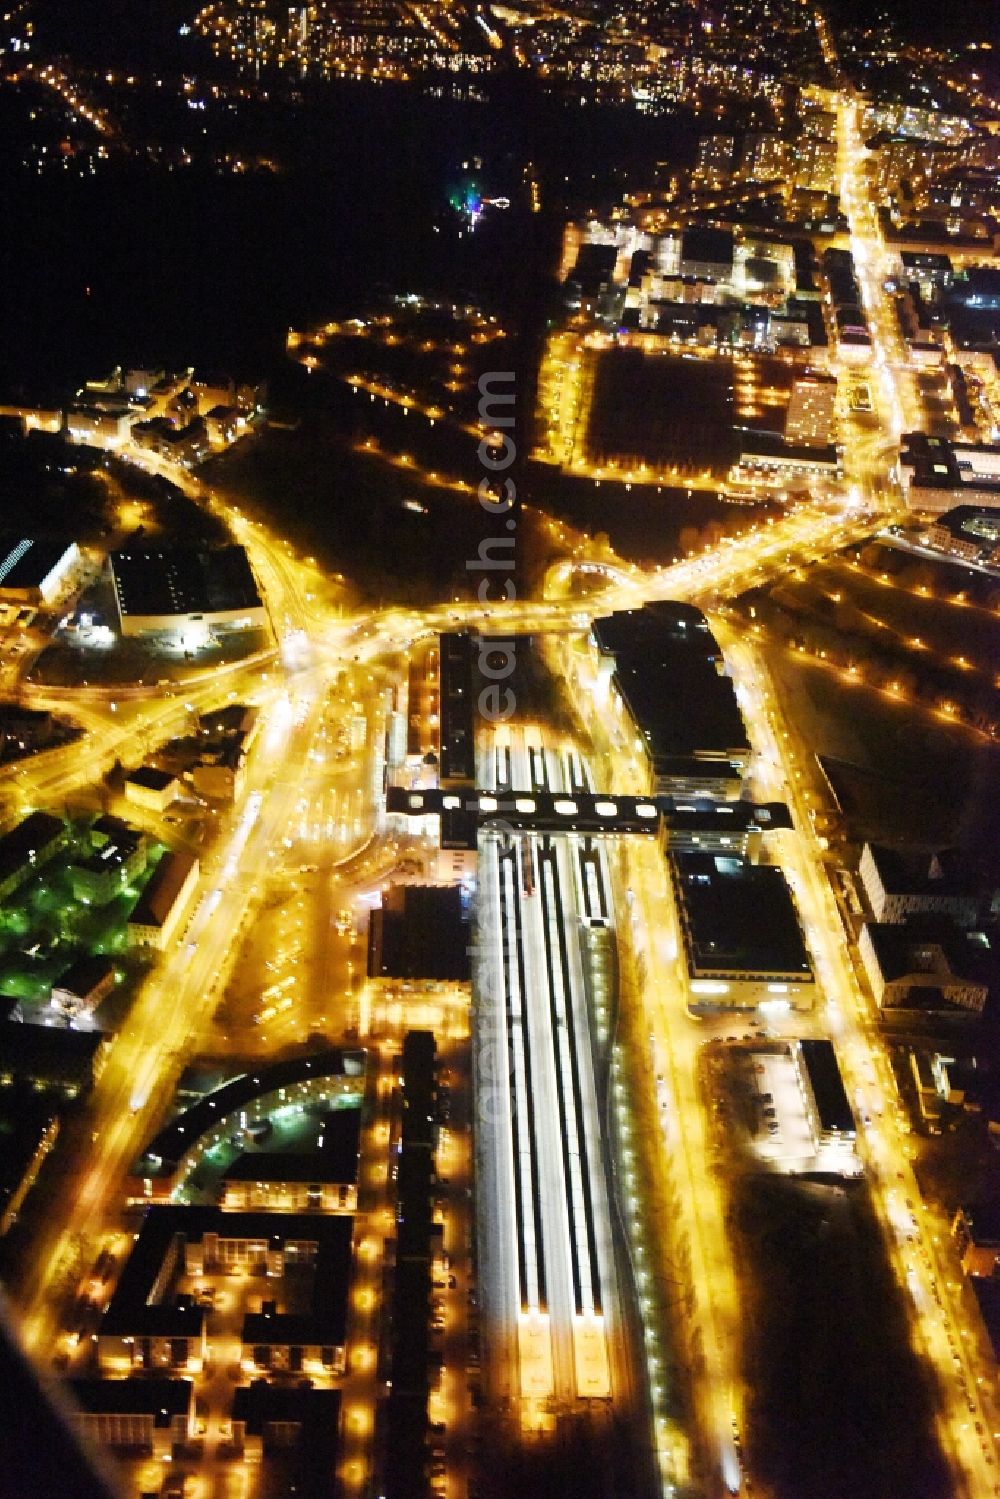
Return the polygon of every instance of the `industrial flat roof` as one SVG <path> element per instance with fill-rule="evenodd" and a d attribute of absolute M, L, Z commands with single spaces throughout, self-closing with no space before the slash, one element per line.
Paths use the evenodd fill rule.
<path fill-rule="evenodd" d="M 391 886 L 383 896 L 381 907 L 372 911 L 369 930 L 368 973 L 370 977 L 465 981 L 469 976 L 469 926 L 463 906 L 461 890 L 455 886 Z"/>
<path fill-rule="evenodd" d="M 13 1077 L 30 1079 L 56 1086 L 65 1084 L 80 1085 L 91 1080 L 94 1057 L 106 1039 L 102 1031 L 81 1031 L 66 1027 L 49 1026 L 5 1020 L 0 1023 L 0 1072 L 9 1072 Z"/>
<path fill-rule="evenodd" d="M 110 559 L 119 609 L 123 616 L 152 616 L 208 614 L 261 607 L 261 598 L 244 547 L 232 545 L 218 548 L 179 548 L 168 550 L 134 550 L 113 552 Z"/>
<path fill-rule="evenodd" d="M 793 900 L 780 868 L 752 864 L 736 856 L 697 852 L 682 852 L 670 854 L 691 975 L 727 971 L 758 975 L 773 974 L 798 981 L 810 981 L 813 974 Z"/>
<path fill-rule="evenodd" d="M 612 679 L 644 738 L 655 770 L 659 759 L 708 753 L 721 756 L 749 753 L 750 745 L 731 679 L 719 675 L 709 660 L 677 652 L 668 660 L 641 662 L 628 658 L 617 665 Z"/>
<path fill-rule="evenodd" d="M 455 778 L 472 782 L 475 778 L 475 706 L 473 688 L 473 645 L 471 636 L 464 633 L 442 633 L 439 638 L 440 705 L 439 719 L 440 774 L 443 779 Z"/>
<path fill-rule="evenodd" d="M 603 652 L 619 656 L 627 656 L 679 645 L 713 662 L 721 661 L 722 654 L 703 612 L 694 606 L 680 601 L 660 601 L 635 609 L 618 611 L 594 620 L 591 627 L 594 641 Z"/>
<path fill-rule="evenodd" d="M 261 1378 L 235 1390 L 231 1418 L 245 1422 L 248 1434 L 261 1435 L 268 1424 L 280 1422 L 307 1425 L 317 1422 L 330 1431 L 335 1442 L 339 1423 L 341 1390 L 304 1388 L 299 1385 L 277 1385 Z"/>

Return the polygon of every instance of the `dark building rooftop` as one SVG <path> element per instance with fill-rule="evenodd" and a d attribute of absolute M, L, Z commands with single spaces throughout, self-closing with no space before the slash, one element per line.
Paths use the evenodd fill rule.
<path fill-rule="evenodd" d="M 124 616 L 157 616 L 223 612 L 261 607 L 261 599 L 245 550 L 239 545 L 216 548 L 178 548 L 170 550 L 120 551 L 111 554 L 111 563 L 120 612 Z"/>
<path fill-rule="evenodd" d="M 186 1416 L 192 1409 L 193 1385 L 190 1380 L 152 1377 L 145 1378 L 105 1379 L 80 1377 L 69 1380 L 69 1390 L 75 1402 L 82 1411 L 94 1414 L 152 1414 L 155 1427 L 168 1428 L 174 1416 Z"/>
<path fill-rule="evenodd" d="M 463 633 L 444 633 L 439 638 L 440 668 L 440 776 L 442 783 L 459 781 L 473 784 L 475 779 L 475 697 L 473 687 L 473 666 L 474 650 L 471 636 Z"/>
<path fill-rule="evenodd" d="M 38 589 L 64 555 L 71 542 L 41 539 L 0 537 L 0 589 L 19 590 Z"/>
<path fill-rule="evenodd" d="M 869 849 L 883 887 L 888 894 L 911 895 L 924 895 L 976 899 L 977 884 L 960 865 L 956 866 L 945 850 L 932 856 L 917 850 L 870 844 Z"/>
<path fill-rule="evenodd" d="M 403 1124 L 397 1176 L 397 1234 L 390 1341 L 391 1389 L 384 1411 L 385 1459 L 381 1488 L 387 1499 L 425 1499 L 428 1487 L 425 1475 L 430 1348 L 429 1339 L 430 1256 L 433 1233 L 432 1213 L 434 1077 L 436 1043 L 431 1032 L 411 1030 L 404 1038 L 402 1061 Z"/>
<path fill-rule="evenodd" d="M 578 284 L 584 293 L 594 294 L 611 280 L 617 260 L 616 246 L 593 243 L 589 243 L 581 246 L 574 266 L 569 279 Z"/>
<path fill-rule="evenodd" d="M 985 445 L 954 442 L 922 432 L 905 433 L 901 441 L 900 463 L 902 468 L 912 470 L 912 483 L 926 489 L 954 490 L 959 493 L 967 485 L 987 491 L 1000 493 L 1000 482 L 996 460 L 998 450 Z"/>
<path fill-rule="evenodd" d="M 313 1267 L 313 1296 L 309 1312 L 297 1315 L 259 1313 L 244 1316 L 243 1340 L 255 1344 L 307 1343 L 341 1345 L 345 1340 L 354 1218 L 338 1215 L 253 1212 L 227 1212 L 211 1207 L 154 1206 L 147 1209 L 143 1225 L 99 1328 L 99 1335 L 182 1337 L 200 1335 L 205 1314 L 204 1308 L 154 1300 L 163 1264 L 178 1242 L 199 1242 L 209 1233 L 232 1239 L 255 1239 L 278 1249 L 291 1241 L 318 1245 Z"/>
<path fill-rule="evenodd" d="M 692 226 L 684 230 L 681 243 L 681 262 L 700 262 L 724 265 L 733 265 L 734 238 L 732 230 L 714 228 L 707 226 Z"/>
<path fill-rule="evenodd" d="M 800 1040 L 799 1044 L 813 1094 L 821 1127 L 825 1131 L 834 1131 L 845 1135 L 854 1134 L 855 1122 L 832 1044 L 828 1039 Z"/>
<path fill-rule="evenodd" d="M 748 755 L 749 742 L 731 679 L 719 675 L 709 661 L 675 652 L 670 660 L 661 659 L 640 664 L 629 660 L 616 666 L 614 683 L 644 736 L 654 768 L 670 757 Z"/>
<path fill-rule="evenodd" d="M 54 986 L 83 1000 L 105 985 L 113 976 L 115 972 L 114 964 L 108 959 L 99 955 L 85 955 L 75 960 L 61 975 Z"/>
<path fill-rule="evenodd" d="M 618 657 L 654 653 L 679 645 L 713 663 L 722 661 L 722 653 L 701 610 L 692 605 L 674 601 L 659 601 L 636 609 L 617 611 L 613 614 L 595 619 L 592 624 L 593 638 L 601 651 Z"/>
<path fill-rule="evenodd" d="M 145 926 L 162 926 L 197 861 L 194 855 L 184 851 L 168 851 L 162 857 L 129 916 L 129 924 Z"/>
<path fill-rule="evenodd" d="M 61 819 L 41 811 L 37 811 L 30 814 L 15 828 L 0 838 L 0 884 L 37 860 L 41 854 L 66 832 L 66 826 Z"/>
<path fill-rule="evenodd" d="M 372 911 L 369 928 L 368 973 L 370 977 L 464 981 L 470 976 L 469 931 L 460 889 L 454 886 L 392 886 L 383 896 L 381 907 Z"/>
<path fill-rule="evenodd" d="M 969 1276 L 966 1281 L 977 1301 L 982 1320 L 996 1361 L 1000 1362 L 1000 1280 L 995 1277 L 977 1276 Z"/>
<path fill-rule="evenodd" d="M 18 1192 L 39 1148 L 58 1115 L 51 1101 L 38 1095 L 29 1085 L 0 1088 L 0 1220 L 7 1211 L 8 1205 Z"/>
<path fill-rule="evenodd" d="M 788 979 L 810 981 L 813 974 L 791 893 L 779 868 L 752 864 L 736 856 L 689 852 L 670 854 L 691 975 L 719 972 L 744 973 L 748 976 L 776 974 Z"/>

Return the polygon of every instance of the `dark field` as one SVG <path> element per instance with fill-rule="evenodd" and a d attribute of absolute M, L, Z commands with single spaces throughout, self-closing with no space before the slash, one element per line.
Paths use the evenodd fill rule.
<path fill-rule="evenodd" d="M 744 1267 L 743 1373 L 750 1390 L 750 1468 L 776 1499 L 946 1499 L 951 1491 L 943 1459 L 931 1436 L 934 1397 L 909 1346 L 906 1317 L 893 1281 L 865 1188 L 859 1184 L 849 1188 L 753 1175 L 736 1183 L 730 1207 L 738 1260 Z"/>
<path fill-rule="evenodd" d="M 644 461 L 655 467 L 676 465 L 680 474 L 709 472 L 721 477 L 738 455 L 733 431 L 732 368 L 729 359 L 659 354 L 650 356 L 631 350 L 613 350 L 598 357 L 590 426 L 587 436 L 587 459 L 597 466 L 611 459 Z"/>
<path fill-rule="evenodd" d="M 852 685 L 823 664 L 776 647 L 767 652 L 775 682 L 804 744 L 814 753 L 840 761 L 833 778 L 852 834 L 858 838 L 911 841 L 916 843 L 957 845 L 995 859 L 1000 833 L 1000 812 L 995 791 L 1000 770 L 1000 749 L 968 731 L 908 702 Z"/>

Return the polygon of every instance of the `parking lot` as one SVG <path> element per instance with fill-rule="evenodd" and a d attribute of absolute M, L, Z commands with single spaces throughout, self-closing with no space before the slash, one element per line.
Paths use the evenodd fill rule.
<path fill-rule="evenodd" d="M 748 1059 L 752 1068 L 755 1085 L 754 1103 L 758 1121 L 755 1145 L 758 1152 L 781 1169 L 798 1171 L 814 1169 L 816 1148 L 800 1090 L 796 1068 L 790 1056 L 782 1052 L 752 1052 Z"/>

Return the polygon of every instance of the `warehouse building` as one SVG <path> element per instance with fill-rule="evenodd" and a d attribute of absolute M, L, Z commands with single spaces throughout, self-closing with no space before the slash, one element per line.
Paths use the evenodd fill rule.
<path fill-rule="evenodd" d="M 381 906 L 372 911 L 369 926 L 368 977 L 409 980 L 418 979 L 465 982 L 470 978 L 469 927 L 461 890 L 456 886 L 409 886 L 395 885 L 383 894 Z"/>
<path fill-rule="evenodd" d="M 111 554 L 110 561 L 121 631 L 124 636 L 165 635 L 177 637 L 185 647 L 195 648 L 204 644 L 211 632 L 266 628 L 266 612 L 245 549 L 235 545 L 216 548 L 181 548 L 157 551 L 119 551 Z"/>

